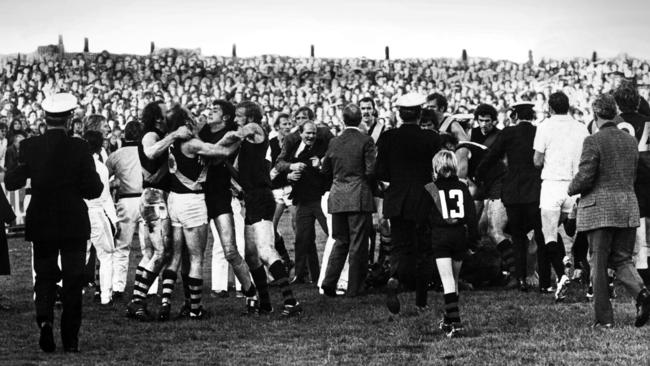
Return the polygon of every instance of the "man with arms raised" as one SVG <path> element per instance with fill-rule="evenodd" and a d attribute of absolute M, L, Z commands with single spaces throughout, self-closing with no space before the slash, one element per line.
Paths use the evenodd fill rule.
<path fill-rule="evenodd" d="M 145 301 L 149 288 L 171 255 L 171 230 L 167 206 L 167 196 L 169 192 L 169 177 L 168 165 L 169 147 L 177 140 L 188 140 L 193 134 L 187 127 L 183 126 L 170 133 L 167 122 L 167 108 L 163 101 L 157 101 L 148 104 L 143 110 L 142 121 L 144 125 L 144 133 L 138 146 L 138 153 L 143 175 L 143 189 L 140 210 L 145 227 L 145 246 L 151 256 L 143 256 L 137 268 L 132 299 L 127 308 L 127 316 L 143 321 L 150 320 Z"/>

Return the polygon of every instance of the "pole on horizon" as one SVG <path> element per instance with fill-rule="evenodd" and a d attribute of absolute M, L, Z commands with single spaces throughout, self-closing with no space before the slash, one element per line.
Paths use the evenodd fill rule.
<path fill-rule="evenodd" d="M 64 48 L 63 38 L 61 34 L 59 34 L 58 41 L 58 47 L 59 55 L 59 59 L 63 59 L 65 51 Z"/>
<path fill-rule="evenodd" d="M 83 51 L 84 53 L 88 53 L 89 51 L 89 41 L 87 37 L 84 37 L 84 46 Z"/>
<path fill-rule="evenodd" d="M 533 52 L 534 51 L 530 50 L 528 52 L 528 61 L 530 65 L 533 65 L 534 63 Z"/>
<path fill-rule="evenodd" d="M 390 60 L 390 53 L 389 46 L 385 46 L 385 60 Z"/>
<path fill-rule="evenodd" d="M 236 44 L 233 44 L 232 49 L 232 56 L 233 58 L 237 58 Z"/>
<path fill-rule="evenodd" d="M 315 56 L 315 48 L 313 44 L 310 47 L 310 54 L 311 58 L 314 58 Z"/>
<path fill-rule="evenodd" d="M 592 62 L 596 62 L 598 60 L 598 56 L 596 51 L 594 50 L 592 53 Z"/>
<path fill-rule="evenodd" d="M 466 63 L 468 59 L 468 57 L 466 49 L 464 49 L 463 48 L 461 57 L 462 61 Z"/>
<path fill-rule="evenodd" d="M 150 54 L 153 54 L 155 51 L 155 44 L 152 40 L 150 43 Z"/>

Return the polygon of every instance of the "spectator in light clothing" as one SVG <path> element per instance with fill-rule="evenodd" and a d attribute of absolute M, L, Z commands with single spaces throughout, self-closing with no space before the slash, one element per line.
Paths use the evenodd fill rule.
<path fill-rule="evenodd" d="M 559 279 L 558 286 L 555 293 L 556 301 L 562 301 L 566 295 L 566 283 L 569 279 L 564 273 L 563 258 L 565 254 L 565 248 L 558 244 L 558 228 L 562 214 L 566 216 L 572 211 L 576 197 L 567 195 L 567 188 L 578 170 L 583 141 L 589 134 L 585 125 L 568 116 L 569 108 L 569 98 L 562 92 L 555 92 L 549 98 L 549 106 L 552 116 L 538 127 L 533 145 L 535 166 L 542 169 L 542 183 L 540 195 L 540 205 L 542 221 L 542 230 L 548 251 L 548 257 Z"/>
<path fill-rule="evenodd" d="M 6 137 L 7 131 L 7 125 L 3 123 L 0 123 L 0 168 L 3 169 L 5 168 L 5 157 L 8 146 L 8 142 Z"/>
<path fill-rule="evenodd" d="M 115 209 L 110 193 L 108 177 L 109 178 L 108 170 L 101 160 L 100 155 L 103 139 L 101 133 L 97 131 L 85 131 L 84 138 L 88 143 L 93 156 L 96 170 L 103 185 L 103 189 L 100 197 L 94 199 L 86 200 L 91 229 L 90 242 L 95 248 L 100 265 L 99 270 L 99 275 L 100 297 L 102 305 L 112 305 L 112 300 L 114 267 L 113 257 L 115 250 L 115 246 L 113 238 L 113 229 L 117 220 Z"/>
<path fill-rule="evenodd" d="M 113 299 L 122 298 L 126 283 L 129 261 L 130 247 L 136 228 L 141 227 L 140 204 L 140 197 L 142 193 L 142 171 L 137 152 L 137 145 L 142 133 L 142 127 L 139 122 L 131 121 L 125 126 L 125 141 L 123 146 L 109 155 L 106 164 L 109 175 L 115 178 L 117 185 L 117 215 L 115 243 L 115 251 L 113 255 L 114 270 L 113 279 Z M 138 236 L 142 243 L 144 239 L 144 233 Z M 141 248 L 146 247 L 141 244 Z M 157 285 L 152 287 L 157 289 Z"/>

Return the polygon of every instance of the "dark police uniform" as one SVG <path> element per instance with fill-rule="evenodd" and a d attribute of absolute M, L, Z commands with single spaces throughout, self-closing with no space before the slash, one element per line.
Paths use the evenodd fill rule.
<path fill-rule="evenodd" d="M 378 180 L 388 182 L 389 186 L 384 194 L 383 213 L 390 221 L 393 246 L 391 256 L 391 276 L 408 283 L 414 280 L 413 268 L 418 255 L 418 250 L 429 243 L 426 227 L 427 206 L 423 203 L 427 193 L 423 186 L 432 181 L 432 158 L 441 148 L 440 137 L 435 131 L 423 130 L 416 124 L 404 124 L 398 128 L 386 131 L 381 135 L 377 143 L 378 151 L 376 167 L 376 175 Z"/>
<path fill-rule="evenodd" d="M 41 328 L 48 322 L 50 327 L 54 319 L 54 308 L 56 284 L 59 280 L 63 279 L 63 309 L 61 323 L 61 333 L 64 350 L 75 350 L 78 346 L 78 332 L 81 324 L 82 306 L 83 271 L 86 258 L 86 243 L 90 236 L 90 226 L 87 207 L 83 199 L 93 199 L 100 196 L 103 186 L 95 169 L 94 162 L 86 142 L 81 139 L 67 136 L 65 129 L 48 129 L 44 135 L 32 137 L 23 141 L 20 148 L 19 164 L 15 169 L 7 172 L 5 182 L 7 189 L 14 190 L 24 187 L 27 179 L 31 179 L 31 200 L 26 212 L 26 223 L 25 240 L 33 242 L 34 268 L 36 275 L 34 288 L 37 322 Z M 61 259 L 61 270 L 56 262 L 60 253 Z M 50 105 L 44 102 L 43 108 L 48 112 Z M 50 97 L 56 99 L 60 94 Z"/>
<path fill-rule="evenodd" d="M 533 160 L 533 142 L 537 128 L 527 121 L 520 121 L 517 125 L 507 127 L 501 131 L 498 137 L 477 169 L 478 177 L 485 177 L 505 155 L 508 161 L 507 170 L 502 180 L 501 198 L 507 212 L 509 225 L 512 235 L 516 253 L 517 278 L 522 281 L 526 278 L 527 246 L 528 241 L 526 235 L 532 228 L 535 233 L 535 239 L 537 243 L 544 243 L 541 231 L 541 220 L 539 208 L 539 200 L 541 188 L 541 170 L 535 167 Z M 545 288 L 549 287 L 551 283 L 542 283 L 550 274 L 550 268 L 546 264 L 544 245 L 538 245 L 538 263 L 540 271 L 540 287 Z M 548 270 L 548 276 L 543 274 Z"/>

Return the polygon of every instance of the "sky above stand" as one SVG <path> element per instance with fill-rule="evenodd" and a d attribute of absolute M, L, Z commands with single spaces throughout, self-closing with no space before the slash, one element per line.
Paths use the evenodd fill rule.
<path fill-rule="evenodd" d="M 252 0 L 169 0 L 147 1 L 125 0 L 20 0 L 1 0 L 4 16 L 0 24 L 0 54 L 34 52 L 38 46 L 57 43 L 59 34 L 63 35 L 66 52 L 79 52 L 83 50 L 83 39 L 88 36 L 91 53 L 106 50 L 117 53 L 148 54 L 151 40 L 159 47 L 201 48 L 203 55 L 230 55 L 233 42 L 237 45 L 238 56 L 244 57 L 265 54 L 274 54 L 298 57 L 309 56 L 310 45 L 315 44 L 316 57 L 354 57 L 383 58 L 385 45 L 390 47 L 391 58 L 421 57 L 425 58 L 460 57 L 462 49 L 467 49 L 469 57 L 485 57 L 523 62 L 527 60 L 529 48 L 536 58 L 544 57 L 557 58 L 590 57 L 594 50 L 602 57 L 613 57 L 624 52 L 632 56 L 650 59 L 650 0 L 620 0 L 614 1 L 592 0 L 405 0 L 399 1 L 377 0 L 274 1 Z"/>

